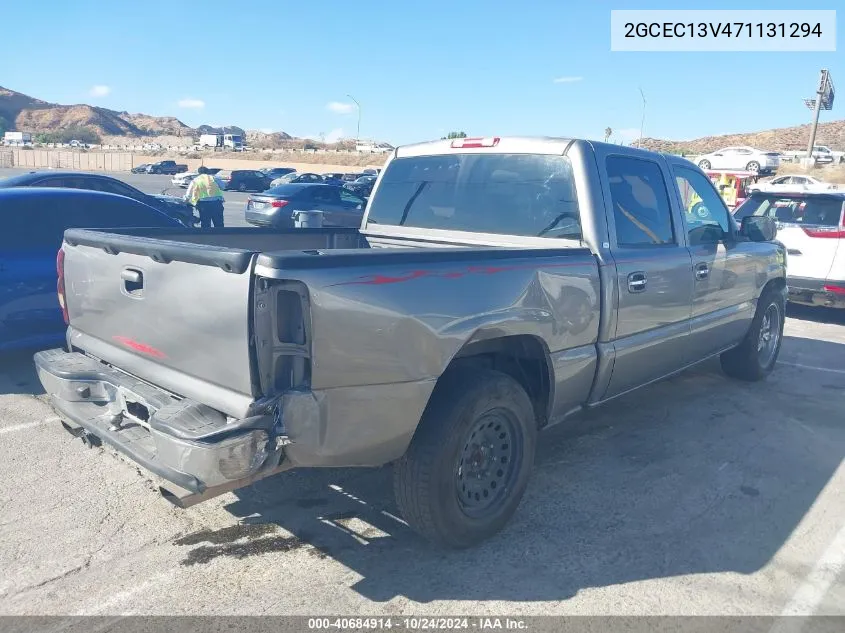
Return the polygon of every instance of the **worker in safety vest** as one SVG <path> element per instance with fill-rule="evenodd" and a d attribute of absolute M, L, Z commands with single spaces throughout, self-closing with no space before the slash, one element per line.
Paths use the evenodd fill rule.
<path fill-rule="evenodd" d="M 198 170 L 198 176 L 192 180 L 184 198 L 199 211 L 201 228 L 210 228 L 212 224 L 216 228 L 224 226 L 224 197 L 222 191 L 214 178 L 205 167 L 201 166 Z"/>

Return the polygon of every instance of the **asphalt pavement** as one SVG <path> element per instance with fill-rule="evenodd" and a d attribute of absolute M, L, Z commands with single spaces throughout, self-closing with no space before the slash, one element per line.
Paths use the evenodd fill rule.
<path fill-rule="evenodd" d="M 716 614 L 845 613 L 845 466 L 845 314 L 791 308 L 780 363 L 766 382 L 748 384 L 730 380 L 711 362 L 544 433 L 528 493 L 513 520 L 500 535 L 469 551 L 440 551 L 420 539 L 398 519 L 391 492 L 390 468 L 292 471 L 183 511 L 162 500 L 151 477 L 107 448 L 88 449 L 61 428 L 35 377 L 29 353 L 0 359 L 0 599 L 0 614 L 338 614 L 355 615 Z"/>

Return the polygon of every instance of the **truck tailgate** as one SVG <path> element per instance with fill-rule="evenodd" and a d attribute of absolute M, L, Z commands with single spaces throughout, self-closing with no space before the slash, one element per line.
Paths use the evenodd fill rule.
<path fill-rule="evenodd" d="M 248 250 L 203 244 L 192 244 L 100 232 L 72 230 L 66 233 L 64 246 L 64 270 L 66 302 L 70 321 L 69 338 L 70 344 L 125 371 L 175 394 L 197 400 L 235 417 L 244 417 L 253 399 L 250 347 L 251 275 L 256 253 Z"/>

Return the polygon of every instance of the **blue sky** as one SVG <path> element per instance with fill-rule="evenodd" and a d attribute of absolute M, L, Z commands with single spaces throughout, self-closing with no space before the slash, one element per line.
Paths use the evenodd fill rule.
<path fill-rule="evenodd" d="M 176 116 L 188 124 L 234 124 L 250 129 L 283 130 L 298 136 L 355 137 L 357 113 L 348 93 L 361 103 L 361 136 L 402 143 L 436 138 L 453 129 L 476 135 L 567 135 L 601 138 L 607 125 L 629 137 L 637 136 L 641 113 L 640 86 L 646 95 L 645 136 L 679 139 L 802 124 L 811 118 L 801 99 L 812 96 L 821 67 L 829 68 L 835 81 L 845 88 L 845 56 L 840 43 L 838 53 L 623 53 L 610 51 L 610 10 L 679 8 L 736 9 L 844 9 L 841 0 L 709 2 L 572 0 L 427 0 L 422 2 L 323 0 L 319 2 L 253 0 L 188 2 L 157 0 L 130 3 L 78 0 L 65 3 L 9 2 L 3 7 L 0 85 L 53 102 L 89 103 L 119 110 Z M 831 111 L 822 114 L 822 120 L 845 119 L 845 93 Z"/>

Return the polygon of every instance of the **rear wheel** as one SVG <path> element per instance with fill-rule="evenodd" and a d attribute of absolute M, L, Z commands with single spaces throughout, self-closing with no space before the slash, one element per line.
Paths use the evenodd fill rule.
<path fill-rule="evenodd" d="M 410 526 L 423 536 L 440 545 L 457 548 L 469 547 L 493 535 L 505 525 L 517 508 L 527 485 L 535 453 L 537 425 L 532 404 L 524 389 L 510 376 L 490 369 L 444 375 L 434 393 L 408 451 L 394 466 L 394 491 L 401 513 Z"/>
<path fill-rule="evenodd" d="M 749 331 L 739 346 L 722 354 L 720 360 L 724 372 L 731 377 L 748 381 L 759 381 L 766 377 L 775 366 L 781 345 L 785 315 L 785 300 L 783 294 L 774 288 L 765 291 L 761 297 Z"/>
<path fill-rule="evenodd" d="M 699 167 L 704 170 L 710 169 L 711 165 L 711 163 L 707 160 L 703 160 L 698 163 Z"/>

